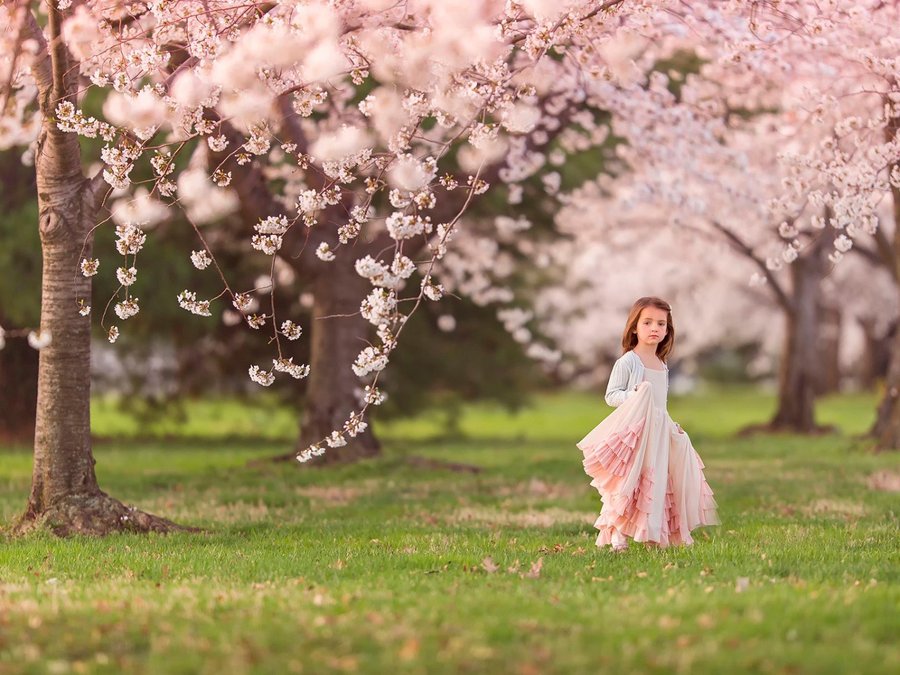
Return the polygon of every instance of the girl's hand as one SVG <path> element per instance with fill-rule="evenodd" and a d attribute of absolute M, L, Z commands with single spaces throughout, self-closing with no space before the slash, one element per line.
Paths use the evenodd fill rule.
<path fill-rule="evenodd" d="M 675 425 L 679 434 L 683 434 L 685 433 L 681 426 L 681 425 L 676 422 Z"/>

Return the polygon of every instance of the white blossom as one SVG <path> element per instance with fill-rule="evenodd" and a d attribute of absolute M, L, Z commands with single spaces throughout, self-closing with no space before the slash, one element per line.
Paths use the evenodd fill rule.
<path fill-rule="evenodd" d="M 361 315 L 371 323 L 375 325 L 379 325 L 389 320 L 397 308 L 397 298 L 394 293 L 383 288 L 374 288 L 362 302 L 360 307 Z"/>
<path fill-rule="evenodd" d="M 139 253 L 146 241 L 146 234 L 139 228 L 132 224 L 123 224 L 116 227 L 116 235 L 118 239 L 116 242 L 116 247 L 119 253 L 123 255 L 135 255 Z"/>
<path fill-rule="evenodd" d="M 386 394 L 385 394 L 377 388 L 367 384 L 364 391 L 364 399 L 366 403 L 378 406 L 382 404 L 386 399 Z"/>
<path fill-rule="evenodd" d="M 242 312 L 253 312 L 258 306 L 258 301 L 248 293 L 239 293 L 234 295 L 233 304 L 235 308 Z"/>
<path fill-rule="evenodd" d="M 283 238 L 278 235 L 262 235 L 256 234 L 251 237 L 251 247 L 268 255 L 274 255 L 281 247 L 283 243 Z"/>
<path fill-rule="evenodd" d="M 391 265 L 391 273 L 402 279 L 407 279 L 416 271 L 416 265 L 411 259 L 399 253 L 397 253 Z"/>
<path fill-rule="evenodd" d="M 127 287 L 133 285 L 136 280 L 137 271 L 135 267 L 126 268 L 124 267 L 119 267 L 116 271 L 116 275 L 117 279 L 121 285 Z"/>
<path fill-rule="evenodd" d="M 264 326 L 266 321 L 267 316 L 264 314 L 257 314 L 253 313 L 246 317 L 247 322 L 250 327 L 254 329 L 258 330 Z"/>
<path fill-rule="evenodd" d="M 299 339 L 302 334 L 302 327 L 290 320 L 285 320 L 281 326 L 281 332 L 288 340 L 293 341 Z"/>
<path fill-rule="evenodd" d="M 429 276 L 422 280 L 422 290 L 426 297 L 433 301 L 437 301 L 441 299 L 444 293 L 444 287 L 440 284 L 434 284 L 431 280 Z"/>
<path fill-rule="evenodd" d="M 323 261 L 328 262 L 335 260 L 336 257 L 334 252 L 330 248 L 329 244 L 326 242 L 321 242 L 317 248 L 315 253 L 318 258 Z"/>
<path fill-rule="evenodd" d="M 314 457 L 321 456 L 325 451 L 323 447 L 319 444 L 313 444 L 297 455 L 297 461 L 303 463 L 308 461 Z"/>
<path fill-rule="evenodd" d="M 423 218 L 417 214 L 404 214 L 398 211 L 391 214 L 385 221 L 388 231 L 391 237 L 397 240 L 402 240 L 411 238 L 415 236 L 431 233 L 433 227 L 429 216 Z"/>
<path fill-rule="evenodd" d="M 125 320 L 135 315 L 139 312 L 139 299 L 136 297 L 126 299 L 125 301 L 115 303 L 114 310 L 116 314 L 120 319 Z"/>
<path fill-rule="evenodd" d="M 351 438 L 355 437 L 362 433 L 368 428 L 368 424 L 362 419 L 362 415 L 359 413 L 353 413 L 350 417 L 344 424 L 343 429 Z"/>
<path fill-rule="evenodd" d="M 196 297 L 196 293 L 187 290 L 183 290 L 177 297 L 180 307 L 194 314 L 201 316 L 211 316 L 210 305 L 210 301 L 206 300 L 198 301 Z"/>
<path fill-rule="evenodd" d="M 83 276 L 88 277 L 96 275 L 99 269 L 99 259 L 82 259 L 80 266 Z"/>
<path fill-rule="evenodd" d="M 43 330 L 36 331 L 29 331 L 27 338 L 28 344 L 34 349 L 39 351 L 49 346 L 52 342 L 52 335 L 50 331 L 41 329 Z"/>
<path fill-rule="evenodd" d="M 207 139 L 208 147 L 215 152 L 223 152 L 227 148 L 228 144 L 227 138 L 223 135 L 212 137 L 214 136 L 208 136 Z"/>
<path fill-rule="evenodd" d="M 834 246 L 837 251 L 841 253 L 846 253 L 851 249 L 853 245 L 853 241 L 843 233 L 836 238 L 834 242 Z"/>
<path fill-rule="evenodd" d="M 274 255 L 281 247 L 283 243 L 283 236 L 286 232 L 289 226 L 287 218 L 283 216 L 269 216 L 261 221 L 253 227 L 259 233 L 251 237 L 251 246 L 255 249 L 260 251 L 268 255 Z"/>
<path fill-rule="evenodd" d="M 273 359 L 273 370 L 281 372 L 286 372 L 296 379 L 302 379 L 308 376 L 310 372 L 310 365 L 293 364 L 293 357 L 285 359 Z"/>
<path fill-rule="evenodd" d="M 388 363 L 388 356 L 376 347 L 369 346 L 362 350 L 358 355 L 352 367 L 353 371 L 358 377 L 362 377 L 372 372 L 378 372 L 384 369 Z"/>
<path fill-rule="evenodd" d="M 275 378 L 273 373 L 270 371 L 261 370 L 256 364 L 249 367 L 249 376 L 252 381 L 263 386 L 267 387 L 274 383 Z"/>
<path fill-rule="evenodd" d="M 212 259 L 205 249 L 191 251 L 190 258 L 193 266 L 199 270 L 204 270 L 212 263 Z"/>

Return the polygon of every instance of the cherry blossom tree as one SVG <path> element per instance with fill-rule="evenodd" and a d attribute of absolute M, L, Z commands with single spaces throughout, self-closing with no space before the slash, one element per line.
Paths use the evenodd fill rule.
<path fill-rule="evenodd" d="M 34 334 L 41 351 L 33 489 L 23 526 L 49 521 L 60 531 L 103 532 L 118 528 L 170 530 L 172 523 L 128 509 L 99 490 L 94 472 L 89 433 L 89 328 L 94 314 L 111 343 L 140 310 L 139 289 L 152 272 L 138 266 L 139 255 L 150 233 L 146 228 L 177 204 L 197 232 L 197 246 L 188 257 L 196 268 L 221 277 L 221 294 L 207 299 L 186 288 L 177 298 L 182 308 L 201 317 L 235 310 L 251 329 L 266 333 L 274 349 L 273 366 L 249 365 L 249 378 L 265 387 L 277 377 L 311 378 L 302 461 L 356 445 L 353 456 L 372 454 L 364 412 L 383 398 L 376 386 L 411 312 L 444 293 L 434 274 L 467 207 L 490 187 L 485 168 L 501 164 L 517 136 L 554 130 L 560 106 L 580 99 L 584 54 L 653 5 L 647 2 L 606 2 L 488 1 L 459 5 L 429 1 L 364 0 L 338 3 L 238 3 L 225 1 L 131 4 L 89 2 L 7 3 L 2 9 L 3 144 L 9 146 L 29 143 L 37 177 L 44 269 L 41 326 Z M 269 287 L 278 284 L 278 266 L 289 265 L 314 294 L 310 364 L 293 363 L 289 343 L 304 336 L 304 329 L 274 305 L 250 312 L 258 283 L 228 280 L 218 267 L 209 222 L 235 211 L 247 222 L 246 247 L 272 259 Z M 102 311 L 92 309 L 90 277 L 113 269 L 121 288 Z M 91 240 L 109 224 L 114 226 L 119 262 L 94 259 Z M 79 144 L 79 136 L 102 140 L 101 169 L 92 169 Z M 85 112 L 85 95 L 95 90 L 105 95 L 102 116 Z M 336 337 L 337 329 L 358 339 L 375 330 L 378 338 L 367 345 Z M 368 377 L 359 409 L 347 397 Z M 414 277 L 415 291 L 401 296 Z M 570 89 L 560 97 L 560 81 Z"/>
<path fill-rule="evenodd" d="M 131 509 L 102 492 L 97 483 L 90 443 L 89 406 L 90 379 L 89 324 L 75 309 L 75 297 L 89 297 L 90 281 L 77 275 L 80 259 L 90 252 L 90 234 L 107 188 L 100 174 L 87 179 L 82 168 L 78 138 L 59 129 L 50 115 L 56 103 L 71 99 L 78 89 L 77 70 L 61 37 L 62 17 L 58 9 L 50 6 L 46 36 L 28 5 L 1 8 L 3 22 L 11 32 L 3 33 L 3 78 L 15 88 L 4 97 L 4 112 L 11 109 L 22 118 L 19 124 L 6 118 L 3 141 L 22 139 L 37 131 L 34 153 L 36 171 L 43 267 L 41 329 L 28 335 L 31 346 L 41 349 L 32 488 L 21 528 L 45 520 L 61 535 L 74 531 L 103 532 L 118 529 L 167 531 L 176 527 L 166 520 Z M 33 112 L 39 108 L 45 115 L 38 117 Z"/>
<path fill-rule="evenodd" d="M 871 1 L 861 11 L 832 2 L 682 4 L 662 1 L 492 0 L 460 4 L 435 0 L 247 3 L 219 0 L 130 4 L 64 1 L 6 3 L 2 12 L 0 143 L 25 146 L 36 167 L 44 270 L 41 326 L 31 339 L 42 348 L 33 488 L 26 523 L 50 518 L 64 530 L 167 529 L 167 522 L 128 511 L 100 491 L 93 472 L 88 415 L 90 315 L 113 343 L 141 308 L 138 293 L 153 273 L 137 264 L 153 223 L 178 207 L 196 234 L 197 246 L 184 259 L 221 282 L 219 295 L 202 297 L 188 287 L 176 299 L 183 309 L 204 318 L 231 312 L 272 345 L 272 365 L 244 364 L 252 381 L 267 387 L 277 377 L 310 378 L 298 456 L 302 461 L 367 457 L 379 450 L 364 415 L 384 398 L 377 385 L 411 313 L 452 289 L 495 303 L 513 300 L 507 289 L 490 282 L 508 269 L 496 243 L 527 227 L 514 217 L 461 231 L 472 202 L 501 181 L 513 207 L 535 179 L 550 196 L 560 192 L 562 175 L 548 167 L 607 143 L 611 117 L 633 197 L 672 211 L 681 227 L 716 233 L 755 262 L 777 301 L 797 320 L 787 330 L 789 364 L 808 356 L 822 276 L 862 231 L 877 235 L 876 197 L 895 196 L 896 62 L 891 60 L 895 5 Z M 270 260 L 266 280 L 228 279 L 217 260 L 216 221 L 238 213 L 248 253 Z M 303 327 L 273 300 L 286 269 L 313 294 L 312 323 Z M 785 376 L 789 424 L 812 424 L 807 361 Z M 90 278 L 113 271 L 121 287 L 102 311 L 92 310 Z M 120 261 L 93 258 L 92 238 L 114 228 Z M 682 82 L 664 66 L 687 52 L 701 65 Z M 758 252 L 760 236 L 774 237 L 782 249 L 765 264 Z M 527 342 L 523 314 L 509 309 L 500 317 Z M 294 363 L 291 342 L 310 339 L 310 363 Z M 79 136 L 103 142 L 99 158 L 82 155 Z M 775 274 L 783 263 L 792 263 L 790 297 Z M 516 247 L 528 264 L 544 252 Z M 532 344 L 534 356 L 553 360 L 552 350 Z M 786 169 L 771 170 L 771 157 L 780 150 Z M 867 112 L 847 118 L 844 101 Z M 93 92 L 102 100 L 102 113 L 89 109 Z M 835 82 L 834 73 L 853 72 L 852 82 Z M 867 28 L 867 10 L 880 19 Z M 900 385 L 900 364 L 891 371 Z"/>
<path fill-rule="evenodd" d="M 778 155 L 787 172 L 782 196 L 771 206 L 793 224 L 812 223 L 834 247 L 829 256 L 834 264 L 860 243 L 867 248 L 869 262 L 885 267 L 897 283 L 899 243 L 896 224 L 900 215 L 900 139 L 897 132 L 900 115 L 900 60 L 896 57 L 900 39 L 900 8 L 896 3 L 873 1 L 849 3 L 794 0 L 776 3 L 752 3 L 729 21 L 709 22 L 701 11 L 688 22 L 702 31 L 709 46 L 706 53 L 718 78 L 739 78 L 761 103 L 767 98 L 780 109 L 782 118 L 804 142 L 786 144 Z M 900 337 L 895 337 L 883 400 L 873 432 L 882 447 L 900 448 Z M 900 285 L 896 285 L 894 305 L 900 307 Z M 746 101 L 745 92 L 735 101 Z M 876 245 L 867 246 L 870 236 Z M 715 37 L 709 30 L 715 24 Z"/>

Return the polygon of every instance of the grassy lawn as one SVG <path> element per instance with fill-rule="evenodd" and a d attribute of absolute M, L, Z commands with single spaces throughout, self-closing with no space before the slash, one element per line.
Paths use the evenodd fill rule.
<path fill-rule="evenodd" d="M 95 432 L 106 439 L 95 447 L 101 486 L 120 499 L 207 531 L 164 537 L 116 536 L 104 539 L 4 538 L 0 532 L 0 673 L 332 673 L 565 673 L 630 672 L 891 673 L 900 671 L 900 558 L 897 493 L 880 488 L 900 475 L 900 453 L 873 455 L 854 436 L 870 425 L 876 399 L 862 395 L 828 399 L 819 407 L 819 421 L 839 426 L 841 434 L 811 438 L 780 435 L 735 439 L 739 427 L 767 419 L 773 401 L 753 392 L 728 391 L 672 401 L 669 411 L 688 431 L 704 459 L 724 525 L 701 533 L 692 549 L 649 550 L 635 545 L 622 556 L 595 549 L 592 523 L 601 505 L 582 468 L 575 442 L 607 412 L 599 395 L 569 394 L 543 397 L 517 417 L 483 406 L 466 411 L 460 438 L 442 438 L 440 414 L 379 426 L 386 447 L 383 458 L 339 469 L 307 470 L 281 463 L 247 467 L 247 461 L 283 452 L 291 443 L 295 426 L 291 413 L 216 401 L 190 407 L 187 423 L 143 429 L 102 401 L 95 406 Z M 30 455 L 21 447 L 0 452 L 0 523 L 9 523 L 23 507 L 30 480 Z M 406 461 L 412 455 L 474 463 L 484 468 L 479 475 L 419 468 Z"/>

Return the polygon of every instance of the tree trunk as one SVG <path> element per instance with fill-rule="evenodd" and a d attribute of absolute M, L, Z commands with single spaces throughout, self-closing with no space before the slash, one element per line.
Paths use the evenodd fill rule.
<path fill-rule="evenodd" d="M 885 385 L 885 393 L 879 406 L 876 421 L 870 433 L 876 440 L 878 449 L 900 449 L 900 330 L 896 330 L 893 335 L 892 346 L 892 352 Z"/>
<path fill-rule="evenodd" d="M 890 360 L 885 383 L 885 393 L 879 406 L 876 421 L 869 434 L 876 439 L 878 449 L 900 449 L 900 326 L 894 332 L 890 354 Z M 898 300 L 900 300 L 900 188 L 892 187 L 891 192 L 893 201 L 894 223 L 893 259 L 895 267 L 893 271 L 895 284 L 898 290 Z"/>
<path fill-rule="evenodd" d="M 890 340 L 889 362 L 886 375 L 884 395 L 878 407 L 876 421 L 868 434 L 876 439 L 876 448 L 883 450 L 893 450 L 900 449 L 900 325 L 893 327 L 893 334 Z M 894 190 L 894 197 L 895 215 L 900 217 L 900 191 Z M 895 234 L 895 248 L 900 244 L 900 225 Z"/>
<path fill-rule="evenodd" d="M 358 353 L 368 344 L 367 339 L 372 333 L 372 327 L 359 313 L 360 303 L 371 288 L 370 284 L 355 272 L 355 255 L 339 255 L 330 265 L 329 273 L 318 275 L 313 286 L 315 301 L 314 305 L 311 341 L 311 370 L 301 422 L 297 448 L 298 452 L 328 436 L 334 430 L 340 430 L 350 414 L 358 405 L 357 391 L 364 387 L 350 367 Z M 370 427 L 354 438 L 347 438 L 348 445 L 337 448 L 327 448 L 325 454 L 307 463 L 317 465 L 350 462 L 380 454 L 380 445 Z"/>
<path fill-rule="evenodd" d="M 900 327 L 894 333 L 884 395 L 878 409 L 877 419 L 869 434 L 876 438 L 878 449 L 900 449 Z M 885 246 L 888 259 L 892 266 L 888 269 L 892 273 L 897 293 L 897 300 L 900 301 L 900 187 L 891 184 L 891 193 L 894 221 L 893 245 Z M 900 120 L 893 118 L 884 131 L 887 142 L 896 141 L 900 136 Z M 887 171 L 897 171 L 900 167 L 900 163 L 893 163 Z"/>
<path fill-rule="evenodd" d="M 90 435 L 90 319 L 78 314 L 75 298 L 90 298 L 91 282 L 76 272 L 82 255 L 90 257 L 90 240 L 83 251 L 86 234 L 93 223 L 93 214 L 86 202 L 86 181 L 80 176 L 58 176 L 53 170 L 57 165 L 48 160 L 40 163 L 38 178 L 43 267 L 42 282 L 41 331 L 51 333 L 51 344 L 40 351 L 32 487 L 25 514 L 16 528 L 24 532 L 38 526 L 47 526 L 56 534 L 63 536 L 75 533 L 100 535 L 115 531 L 168 531 L 177 527 L 170 522 L 129 508 L 100 491 L 95 474 Z"/>
<path fill-rule="evenodd" d="M 865 347 L 861 356 L 858 371 L 858 386 L 863 390 L 873 390 L 881 379 L 886 378 L 889 366 L 891 349 L 896 333 L 900 328 L 897 321 L 893 323 L 885 335 L 880 335 L 876 330 L 875 320 L 870 319 L 858 319 L 859 323 L 864 335 Z"/>
<path fill-rule="evenodd" d="M 36 408 L 38 363 L 38 352 L 32 348 L 22 339 L 7 340 L 6 346 L 0 352 L 0 442 L 25 441 L 34 436 Z M 0 317 L 0 324 L 8 330 L 12 327 Z"/>
<path fill-rule="evenodd" d="M 771 429 L 807 433 L 819 431 L 814 419 L 814 405 L 817 383 L 821 366 L 816 348 L 821 328 L 819 321 L 819 309 L 822 305 L 821 281 L 825 271 L 823 256 L 824 243 L 820 241 L 813 245 L 812 250 L 799 258 L 790 265 L 793 286 L 791 307 L 785 313 L 786 325 L 785 345 L 781 362 L 777 410 L 769 425 Z M 823 236 L 830 246 L 831 239 Z"/>
<path fill-rule="evenodd" d="M 840 390 L 841 382 L 840 354 L 841 312 L 837 307 L 827 305 L 820 308 L 820 328 L 816 348 L 820 356 L 820 360 L 815 387 L 815 394 L 819 396 L 836 393 Z"/>
<path fill-rule="evenodd" d="M 179 527 L 168 521 L 130 508 L 100 491 L 95 474 L 90 435 L 90 319 L 78 314 L 76 298 L 91 299 L 91 282 L 79 273 L 80 258 L 91 256 L 92 230 L 99 208 L 99 184 L 93 184 L 83 177 L 78 137 L 58 131 L 51 117 L 56 103 L 75 90 L 77 66 L 73 65 L 59 37 L 60 15 L 52 3 L 48 5 L 51 39 L 50 52 L 36 64 L 35 73 L 41 92 L 40 98 L 44 119 L 35 159 L 43 267 L 42 272 L 41 331 L 50 333 L 51 343 L 40 351 L 32 487 L 26 510 L 14 530 L 21 533 L 43 526 L 62 536 L 76 533 L 101 535 L 116 531 L 166 532 Z M 36 40 L 43 40 L 35 21 L 30 24 Z"/>

